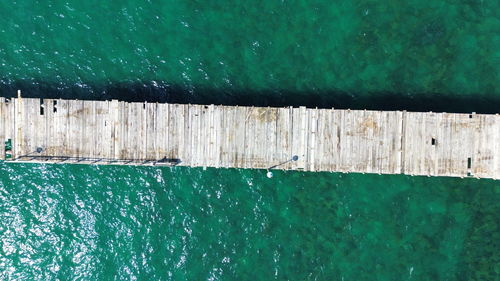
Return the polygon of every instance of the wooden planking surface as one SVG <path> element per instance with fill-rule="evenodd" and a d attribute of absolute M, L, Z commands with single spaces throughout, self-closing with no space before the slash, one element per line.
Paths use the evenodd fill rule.
<path fill-rule="evenodd" d="M 5 137 L 5 129 L 6 131 L 5 124 L 6 126 L 4 118 L 0 118 L 0 144 L 3 148 L 5 145 L 4 141 L 8 138 Z M 0 116 L 2 116 L 4 115 L 5 107 L 5 98 L 1 97 L 0 98 Z M 0 159 L 3 160 L 5 159 L 5 149 L 0 149 Z"/>
<path fill-rule="evenodd" d="M 373 111 L 297 108 L 274 108 L 144 103 L 130 103 L 115 101 L 90 101 L 39 99 L 10 99 L 0 98 L 0 140 L 12 139 L 14 161 L 110 164 L 157 165 L 166 161 L 180 161 L 178 165 L 203 167 L 270 168 L 315 171 L 327 171 L 464 177 L 500 178 L 500 115 L 386 111 Z M 5 159 L 5 150 L 0 148 L 0 159 Z M 298 161 L 289 161 L 293 155 L 298 155 Z M 41 152 L 37 153 L 37 148 L 44 148 Z"/>

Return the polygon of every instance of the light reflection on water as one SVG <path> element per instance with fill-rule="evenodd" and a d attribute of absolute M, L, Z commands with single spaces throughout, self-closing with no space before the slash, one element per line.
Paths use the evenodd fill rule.
<path fill-rule="evenodd" d="M 272 179 L 267 178 L 263 170 L 208 169 L 132 167 L 107 166 L 0 164 L 0 236 L 2 243 L 0 258 L 3 279 L 55 280 L 61 278 L 107 279 L 111 278 L 144 279 L 187 279 L 198 277 L 205 279 L 265 279 L 272 275 L 278 279 L 328 279 L 333 276 L 342 276 L 346 280 L 358 280 L 361 272 L 361 281 L 376 275 L 391 281 L 397 276 L 458 278 L 460 274 L 469 273 L 468 257 L 487 254 L 491 246 L 475 239 L 471 233 L 479 232 L 483 238 L 495 234 L 495 226 L 475 218 L 480 211 L 483 216 L 494 216 L 498 210 L 499 186 L 494 181 L 486 180 L 345 174 L 282 172 L 276 171 Z"/>

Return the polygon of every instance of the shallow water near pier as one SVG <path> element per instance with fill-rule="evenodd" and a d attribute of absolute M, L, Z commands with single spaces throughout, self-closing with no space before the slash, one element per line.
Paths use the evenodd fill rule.
<path fill-rule="evenodd" d="M 500 211 L 500 182 L 491 180 L 327 173 L 275 172 L 273 179 L 266 178 L 266 171 L 258 170 L 56 165 L 0 164 L 0 280 L 497 280 L 500 275 L 500 230 L 497 222 Z M 218 3 L 195 1 L 48 1 L 22 0 L 0 3 L 0 95 L 12 97 L 19 88 L 25 97 L 57 97 L 87 99 L 117 99 L 133 101 L 189 102 L 242 105 L 300 105 L 343 108 L 499 113 L 500 45 L 499 1 L 323 1 L 237 1 Z"/>

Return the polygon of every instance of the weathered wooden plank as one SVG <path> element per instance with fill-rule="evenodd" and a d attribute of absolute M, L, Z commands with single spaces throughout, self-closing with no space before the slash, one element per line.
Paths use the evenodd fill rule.
<path fill-rule="evenodd" d="M 349 136 L 351 129 L 351 124 L 350 126 L 348 115 L 349 111 L 342 110 L 337 112 L 337 117 L 339 121 L 339 126 L 340 130 L 339 135 L 339 143 L 338 156 L 339 154 L 337 170 L 341 172 L 345 172 L 350 171 L 351 162 L 349 154 L 352 153 L 352 154 L 356 153 L 352 151 L 351 144 Z M 356 157 L 353 154 L 352 157 Z"/>
<path fill-rule="evenodd" d="M 176 117 L 176 112 L 175 107 L 177 106 L 173 104 L 169 104 L 168 107 L 168 112 L 167 117 L 168 121 L 167 125 L 168 129 L 167 140 L 167 149 L 166 158 L 170 158 L 169 159 L 173 158 L 177 155 L 178 147 L 177 142 Z"/>
<path fill-rule="evenodd" d="M 42 134 L 45 142 L 43 147 L 44 151 L 44 156 L 49 157 L 54 155 L 54 138 L 55 126 L 56 122 L 54 114 L 54 99 L 44 99 L 44 106 L 45 124 L 46 131 Z M 50 161 L 50 159 L 46 157 L 45 161 Z"/>
<path fill-rule="evenodd" d="M 68 123 L 69 119 L 68 112 L 69 101 L 67 100 L 58 99 L 56 106 L 56 114 L 58 121 L 56 129 L 56 137 L 58 140 L 58 144 L 55 148 L 56 150 L 55 154 L 59 157 L 67 157 L 71 155 L 68 151 L 68 144 L 71 140 L 69 137 L 68 127 Z M 57 162 L 70 162 L 65 159 L 61 159 Z"/>
<path fill-rule="evenodd" d="M 92 111 L 93 101 L 81 101 L 81 107 L 82 111 L 79 115 L 79 119 L 81 128 L 81 132 L 76 132 L 79 136 L 80 145 L 79 146 L 79 161 L 82 163 L 89 163 L 88 158 L 92 157 L 93 153 L 93 149 L 92 147 L 94 130 L 93 124 Z"/>
<path fill-rule="evenodd" d="M 156 123 L 157 103 L 146 103 L 145 114 L 146 118 L 145 119 L 145 127 L 144 133 L 146 140 L 144 144 L 144 149 L 145 153 L 144 158 L 146 160 L 152 160 L 156 159 Z"/>
<path fill-rule="evenodd" d="M 220 156 L 221 146 L 222 128 L 221 126 L 222 122 L 222 114 L 223 110 L 216 108 L 213 104 L 212 106 L 212 127 L 213 125 L 212 134 L 213 149 L 212 154 L 212 167 L 219 168 L 220 166 Z"/>
<path fill-rule="evenodd" d="M 156 144 L 155 159 L 160 160 L 164 157 L 166 150 L 166 140 L 165 142 L 167 132 L 166 125 L 166 118 L 165 114 L 166 110 L 166 105 L 164 104 L 157 104 L 156 113 L 157 114 L 156 121 Z"/>
<path fill-rule="evenodd" d="M 247 167 L 252 168 L 268 168 L 269 166 L 266 162 L 266 156 L 268 149 L 266 142 L 266 136 L 267 122 L 266 117 L 268 109 L 259 107 L 253 107 L 252 112 L 249 119 L 254 121 L 250 123 L 252 127 L 251 141 L 252 157 Z"/>
<path fill-rule="evenodd" d="M 171 129 L 170 130 L 171 134 L 170 153 L 170 157 L 168 158 L 175 159 L 180 158 L 180 156 L 182 149 L 181 137 L 179 135 L 179 131 L 180 131 L 179 127 L 182 116 L 181 115 L 181 105 L 175 104 L 174 104 L 170 106 L 170 119 L 171 123 L 169 125 Z"/>
<path fill-rule="evenodd" d="M 142 107 L 142 103 L 129 103 L 128 114 L 129 123 L 128 130 L 128 148 L 129 146 L 128 160 L 134 162 L 139 161 L 139 151 L 137 151 L 141 148 L 140 139 L 140 134 L 139 127 L 141 123 L 142 118 L 141 111 Z"/>
<path fill-rule="evenodd" d="M 5 99 L 4 97 L 0 97 L 0 146 L 1 144 L 0 151 L 0 160 L 5 160 L 5 140 L 6 142 L 5 133 L 5 126 L 6 116 L 5 103 Z"/>
<path fill-rule="evenodd" d="M 147 103 L 142 103 L 142 107 L 139 114 L 141 117 L 138 130 L 139 137 L 138 150 L 138 156 L 139 162 L 145 163 L 144 162 L 148 159 L 146 154 L 147 150 L 148 137 L 146 133 L 147 125 L 148 121 L 147 120 L 147 113 L 146 109 Z"/>
<path fill-rule="evenodd" d="M 128 154 L 128 103 L 123 102 L 119 101 L 118 104 L 118 117 L 120 121 L 118 125 L 115 126 L 116 134 L 117 137 L 115 145 L 115 153 L 118 155 L 116 160 L 123 160 L 127 158 Z"/>
<path fill-rule="evenodd" d="M 498 141 L 491 141 L 500 139 L 500 120 L 499 115 L 487 115 L 471 114 L 471 119 L 476 120 L 478 124 L 473 133 L 475 142 L 474 144 L 474 148 L 470 162 L 470 175 L 480 178 L 483 177 L 492 177 L 486 175 L 495 175 L 491 178 L 500 179 L 500 146 Z"/>
<path fill-rule="evenodd" d="M 119 158 L 120 152 L 120 138 L 121 138 L 120 134 L 121 128 L 120 123 L 120 104 L 118 100 L 112 100 L 109 104 L 109 116 L 111 127 L 112 125 L 111 132 L 111 152 L 112 158 L 117 159 Z M 85 105 L 84 103 L 84 107 L 86 107 Z"/>
<path fill-rule="evenodd" d="M 228 113 L 228 107 L 226 106 L 220 106 L 220 111 L 219 109 L 220 115 L 220 130 L 218 135 L 219 149 L 219 156 L 218 154 L 219 160 L 219 167 L 228 167 L 227 162 L 228 161 L 229 149 L 230 149 L 228 145 L 229 144 L 228 139 L 228 125 L 230 117 Z"/>
<path fill-rule="evenodd" d="M 36 137 L 36 155 L 40 158 L 46 155 L 45 146 L 46 148 L 46 131 L 47 129 L 46 124 L 47 126 L 44 104 L 45 104 L 45 100 L 41 99 L 39 101 L 39 107 L 37 111 L 35 128 L 35 132 L 34 133 Z"/>
<path fill-rule="evenodd" d="M 323 171 L 323 166 L 325 154 L 324 149 L 324 145 L 326 141 L 326 137 L 323 130 L 325 123 L 326 123 L 325 118 L 326 117 L 323 109 L 317 109 L 316 112 L 317 110 L 316 138 L 317 142 L 316 149 L 315 166 L 318 171 Z"/>
<path fill-rule="evenodd" d="M 275 113 L 276 114 L 275 131 L 276 129 L 275 138 L 274 157 L 273 162 L 278 162 L 282 159 L 292 158 L 291 152 L 291 148 L 289 136 L 291 132 L 290 132 L 289 128 L 290 122 L 290 108 L 278 108 Z M 287 163 L 277 168 L 289 169 L 291 163 Z"/>
<path fill-rule="evenodd" d="M 4 101 L 5 103 L 3 109 L 5 119 L 4 122 L 4 135 L 5 141 L 9 142 L 10 140 L 11 145 L 11 149 L 10 151 L 6 151 L 6 159 L 10 154 L 10 156 L 11 157 L 7 159 L 12 159 L 15 157 L 13 152 L 15 140 L 15 102 L 10 99 L 5 99 Z"/>
<path fill-rule="evenodd" d="M 210 137 L 211 141 L 210 146 L 211 144 L 210 155 L 210 167 L 214 167 L 218 168 L 219 167 L 218 154 L 219 156 L 218 137 L 220 130 L 220 113 L 219 115 L 220 110 L 216 110 L 214 104 L 210 105 L 210 119 L 211 123 L 210 127 L 211 131 Z"/>
<path fill-rule="evenodd" d="M 190 137 L 191 135 L 191 151 L 190 155 L 194 155 L 190 160 L 190 165 L 195 166 L 201 166 L 200 160 L 201 146 L 202 146 L 201 141 L 201 134 L 200 136 L 201 128 L 201 106 L 197 105 L 192 105 L 189 113 L 191 132 Z"/>
<path fill-rule="evenodd" d="M 316 151 L 318 146 L 317 141 L 318 140 L 317 136 L 318 118 L 318 114 L 317 109 L 308 109 L 309 114 L 308 115 L 308 130 L 307 134 L 308 138 L 308 144 L 307 148 L 308 150 L 307 154 L 308 158 L 306 160 L 308 164 L 307 170 L 312 171 L 316 171 Z"/>
<path fill-rule="evenodd" d="M 246 168 L 250 168 L 252 163 L 254 160 L 254 155 L 255 133 L 255 119 L 251 117 L 254 116 L 254 111 L 255 111 L 253 107 L 246 108 L 241 108 L 245 113 L 244 124 L 245 122 L 245 140 L 244 151 L 241 155 L 243 162 L 241 167 Z"/>
<path fill-rule="evenodd" d="M 189 105 L 185 105 L 184 110 L 184 117 L 183 132 L 184 146 L 183 160 L 184 158 L 186 164 L 191 162 L 192 154 L 192 148 L 191 127 L 191 106 Z"/>
<path fill-rule="evenodd" d="M 322 128 L 324 137 L 323 139 L 324 143 L 324 158 L 323 171 L 339 171 L 338 167 L 340 163 L 340 126 L 338 116 L 339 111 L 335 111 L 333 110 L 325 110 L 326 117 L 325 118 L 325 123 Z"/>
<path fill-rule="evenodd" d="M 240 168 L 244 168 L 246 164 L 248 155 L 247 154 L 247 144 L 249 141 L 247 135 L 247 118 L 249 107 L 235 107 L 234 110 L 234 120 L 233 118 L 234 133 L 232 136 L 234 153 L 232 162 L 235 167 Z"/>
<path fill-rule="evenodd" d="M 210 142 L 211 142 L 210 133 L 211 132 L 210 125 L 210 111 L 208 105 L 201 106 L 200 133 L 200 151 L 199 151 L 201 158 L 201 162 L 200 166 L 205 167 L 209 166 L 210 151 L 211 147 Z"/>
<path fill-rule="evenodd" d="M 24 137 L 23 138 L 24 128 L 26 124 L 24 116 L 24 104 L 23 99 L 14 99 L 15 113 L 15 118 L 14 129 L 15 127 L 14 135 L 15 139 L 13 141 L 13 158 L 15 159 L 20 156 L 24 155 L 25 153 L 23 145 Z"/>
<path fill-rule="evenodd" d="M 291 139 L 292 155 L 298 155 L 298 160 L 290 164 L 292 169 L 299 169 L 303 170 L 305 167 L 305 153 L 303 149 L 303 140 L 301 130 L 302 121 L 300 111 L 302 110 L 299 108 L 291 108 L 291 129 L 291 135 L 292 135 Z"/>
<path fill-rule="evenodd" d="M 36 131 L 35 127 L 36 123 L 37 115 L 36 109 L 39 109 L 39 99 L 27 99 L 22 102 L 23 109 L 22 112 L 23 116 L 22 117 L 25 121 L 21 134 L 22 140 L 20 143 L 22 146 L 21 152 L 17 157 L 27 157 L 36 156 L 34 152 L 35 151 L 34 147 L 36 142 Z"/>
<path fill-rule="evenodd" d="M 66 151 L 65 155 L 73 159 L 74 158 L 78 157 L 79 138 L 76 137 L 80 135 L 80 130 L 79 126 L 78 119 L 81 114 L 80 109 L 80 103 L 75 101 L 65 103 L 67 104 L 67 136 Z"/>
<path fill-rule="evenodd" d="M 141 118 L 140 111 L 142 104 L 138 103 L 129 103 L 128 117 L 129 121 L 128 134 L 128 148 L 129 146 L 128 160 L 133 162 L 138 161 L 139 154 L 138 151 L 140 145 L 139 141 L 140 137 L 138 130 L 139 125 L 141 122 Z"/>

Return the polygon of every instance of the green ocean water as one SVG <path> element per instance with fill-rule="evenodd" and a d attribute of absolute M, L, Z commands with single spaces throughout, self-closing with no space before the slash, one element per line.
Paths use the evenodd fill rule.
<path fill-rule="evenodd" d="M 17 0 L 0 3 L 0 85 L 8 95 L 22 88 L 26 95 L 89 98 L 149 97 L 153 99 L 202 102 L 261 105 L 286 104 L 346 108 L 398 109 L 497 113 L 500 106 L 500 29 L 499 2 L 480 0 L 379 1 L 321 0 L 305 1 L 265 0 L 220 2 L 216 1 L 138 1 L 53 1 Z"/>
<path fill-rule="evenodd" d="M 0 172 L 0 280 L 500 280 L 500 182 L 489 180 L 324 173 L 278 172 L 270 180 L 259 170 L 73 166 L 67 165 L 26 165 L 1 163 Z M 500 2 L 479 0 L 449 1 L 225 1 L 53 1 L 18 0 L 0 2 L 0 89 L 2 96 L 13 95 L 20 88 L 25 96 L 100 99 L 104 98 L 238 104 L 300 104 L 316 106 L 491 112 L 500 112 Z"/>
<path fill-rule="evenodd" d="M 29 165 L 0 165 L 0 207 L 2 248 L 0 257 L 1 277 L 5 280 L 498 280 L 499 262 L 498 200 L 500 196 L 500 186 L 492 180 L 486 180 L 320 173 L 276 172 L 272 179 L 268 179 L 263 171 L 217 169 L 159 168 Z"/>

